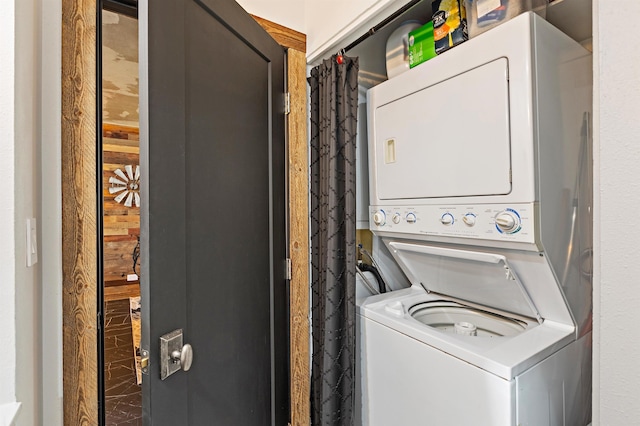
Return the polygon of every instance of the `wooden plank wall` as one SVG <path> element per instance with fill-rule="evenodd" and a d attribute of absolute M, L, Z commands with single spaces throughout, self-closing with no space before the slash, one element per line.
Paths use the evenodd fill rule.
<path fill-rule="evenodd" d="M 125 172 L 125 165 L 131 165 L 134 171 L 139 162 L 139 129 L 105 124 L 103 128 L 103 225 L 104 287 L 139 283 L 139 280 L 127 281 L 127 275 L 134 273 L 133 266 L 133 252 L 137 244 L 140 231 L 140 209 L 134 205 L 126 207 L 123 202 L 117 203 L 114 199 L 118 194 L 109 194 L 109 187 L 113 185 L 109 184 L 109 177 L 117 177 L 114 172 L 117 168 Z M 136 270 L 139 274 L 139 259 Z M 135 296 L 139 294 L 130 294 Z"/>

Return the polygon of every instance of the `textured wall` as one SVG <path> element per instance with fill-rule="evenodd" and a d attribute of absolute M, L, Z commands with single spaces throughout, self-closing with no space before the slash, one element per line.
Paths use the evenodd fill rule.
<path fill-rule="evenodd" d="M 629 27 L 620 23 L 630 23 L 629 17 L 640 18 L 640 3 L 636 0 L 594 0 L 594 47 L 595 155 L 596 201 L 595 218 L 594 337 L 594 425 L 631 425 L 640 423 L 640 405 L 637 400 L 640 393 L 640 341 L 636 327 L 640 304 L 640 229 L 634 224 L 634 218 L 640 208 L 640 56 L 636 47 L 627 43 Z"/>

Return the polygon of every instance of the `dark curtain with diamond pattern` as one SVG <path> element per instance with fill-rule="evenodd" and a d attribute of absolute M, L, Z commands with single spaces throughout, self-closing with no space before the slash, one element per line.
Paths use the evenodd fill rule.
<path fill-rule="evenodd" d="M 311 225 L 312 301 L 312 388 L 311 392 L 312 422 L 313 426 L 351 426 L 354 422 L 355 374 L 355 292 L 356 246 L 355 192 L 356 188 L 356 139 L 358 96 L 358 58 L 334 57 L 313 69 L 308 80 L 311 88 Z"/>

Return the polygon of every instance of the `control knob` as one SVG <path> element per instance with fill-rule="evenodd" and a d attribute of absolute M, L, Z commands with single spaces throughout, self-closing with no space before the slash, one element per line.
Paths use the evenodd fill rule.
<path fill-rule="evenodd" d="M 495 219 L 496 226 L 501 232 L 509 234 L 515 232 L 520 229 L 520 217 L 514 210 L 508 209 L 498 214 Z"/>
<path fill-rule="evenodd" d="M 407 223 L 411 223 L 410 224 L 416 223 L 417 219 L 416 215 L 413 213 L 408 213 L 405 218 Z"/>
<path fill-rule="evenodd" d="M 454 223 L 454 219 L 453 215 L 449 213 L 446 213 L 442 215 L 440 219 L 441 223 L 445 225 L 451 225 Z"/>
<path fill-rule="evenodd" d="M 392 218 L 393 223 L 395 224 L 399 224 L 401 220 L 401 215 L 399 213 L 395 213 Z"/>
<path fill-rule="evenodd" d="M 373 220 L 376 226 L 382 226 L 385 224 L 386 220 L 386 215 L 384 211 L 383 210 L 379 210 L 373 214 Z"/>
<path fill-rule="evenodd" d="M 464 215 L 462 219 L 464 223 L 468 226 L 474 226 L 476 222 L 476 218 L 475 214 L 471 213 L 466 213 L 468 214 Z"/>

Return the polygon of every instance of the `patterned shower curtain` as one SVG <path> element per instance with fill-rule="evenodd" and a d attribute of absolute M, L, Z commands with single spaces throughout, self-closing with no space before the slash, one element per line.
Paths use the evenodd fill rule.
<path fill-rule="evenodd" d="M 312 288 L 312 383 L 311 387 L 312 425 L 351 426 L 354 422 L 355 374 L 355 316 L 356 222 L 355 218 L 356 180 L 356 139 L 358 96 L 358 59 L 334 56 L 311 71 L 311 76 L 308 80 L 311 88 L 311 238 Z"/>

